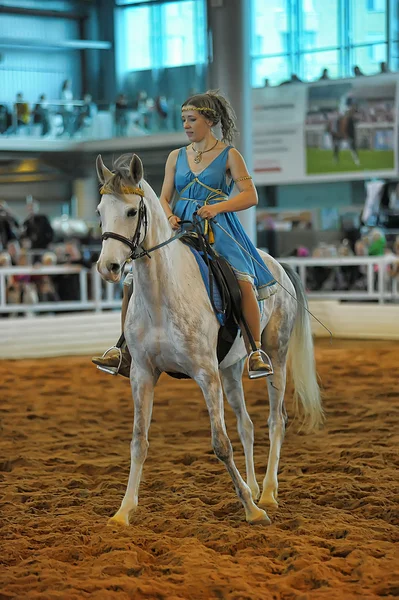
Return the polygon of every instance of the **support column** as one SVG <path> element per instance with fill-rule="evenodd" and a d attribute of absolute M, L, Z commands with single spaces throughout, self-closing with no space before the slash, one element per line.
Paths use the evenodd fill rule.
<path fill-rule="evenodd" d="M 209 43 L 208 89 L 220 89 L 221 93 L 227 96 L 237 114 L 237 126 L 239 133 L 235 141 L 235 145 L 244 158 L 250 174 L 253 174 L 252 145 L 252 99 L 250 41 L 250 2 L 246 0 L 207 0 L 207 7 Z M 237 213 L 240 220 L 251 240 L 256 244 L 256 207 Z"/>
<path fill-rule="evenodd" d="M 96 209 L 100 201 L 99 194 L 99 187 L 97 178 L 93 176 L 94 177 L 81 178 L 75 179 L 73 183 L 73 194 L 75 197 L 75 202 L 72 203 L 72 217 L 82 219 L 89 222 L 96 221 Z"/>

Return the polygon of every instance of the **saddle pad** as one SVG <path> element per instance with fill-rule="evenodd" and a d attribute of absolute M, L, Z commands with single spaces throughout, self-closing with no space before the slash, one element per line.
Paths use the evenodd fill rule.
<path fill-rule="evenodd" d="M 224 325 L 226 320 L 225 315 L 222 311 L 223 309 L 222 300 L 218 286 L 213 275 L 211 274 L 212 279 L 213 283 L 213 304 L 215 308 L 215 314 L 220 324 L 220 325 Z M 212 300 L 210 296 L 209 273 L 209 270 L 207 265 L 200 252 L 191 246 L 189 247 L 195 258 L 199 267 L 201 275 L 207 291 L 212 303 Z"/>

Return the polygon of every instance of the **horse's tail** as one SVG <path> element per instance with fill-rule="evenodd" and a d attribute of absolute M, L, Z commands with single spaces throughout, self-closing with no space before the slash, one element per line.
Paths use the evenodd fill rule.
<path fill-rule="evenodd" d="M 309 431 L 317 429 L 322 423 L 324 419 L 319 386 L 317 380 L 313 341 L 309 315 L 306 310 L 308 303 L 302 283 L 296 272 L 287 265 L 283 264 L 282 266 L 294 286 L 297 299 L 297 312 L 293 330 L 289 343 L 288 354 L 288 360 L 295 389 L 294 398 L 296 413 L 301 405 L 305 428 Z"/>

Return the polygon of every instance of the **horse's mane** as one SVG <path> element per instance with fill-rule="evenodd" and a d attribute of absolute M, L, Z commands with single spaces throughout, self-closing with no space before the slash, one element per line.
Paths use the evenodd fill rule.
<path fill-rule="evenodd" d="M 123 198 L 123 192 L 122 190 L 123 186 L 131 186 L 132 182 L 130 178 L 130 165 L 132 158 L 131 154 L 126 153 L 114 160 L 112 170 L 113 176 L 106 182 L 107 191 L 116 195 Z"/>

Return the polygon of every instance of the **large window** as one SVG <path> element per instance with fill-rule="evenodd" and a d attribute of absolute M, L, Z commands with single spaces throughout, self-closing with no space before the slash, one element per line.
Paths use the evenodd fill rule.
<path fill-rule="evenodd" d="M 125 69 L 135 71 L 206 63 L 206 45 L 205 0 L 183 0 L 159 2 L 140 1 L 140 5 L 134 6 L 135 0 L 116 0 L 121 7 L 118 22 L 118 29 L 119 43 L 125 56 L 121 56 Z"/>
<path fill-rule="evenodd" d="M 263 85 L 266 78 L 273 84 L 278 84 L 295 74 L 304 80 L 311 81 L 319 78 L 324 68 L 328 69 L 330 78 L 352 76 L 354 65 L 358 65 L 363 73 L 370 74 L 379 72 L 381 62 L 387 62 L 390 67 L 395 70 L 399 67 L 398 1 L 378 0 L 252 0 L 252 39 L 253 83 L 255 87 Z"/>

